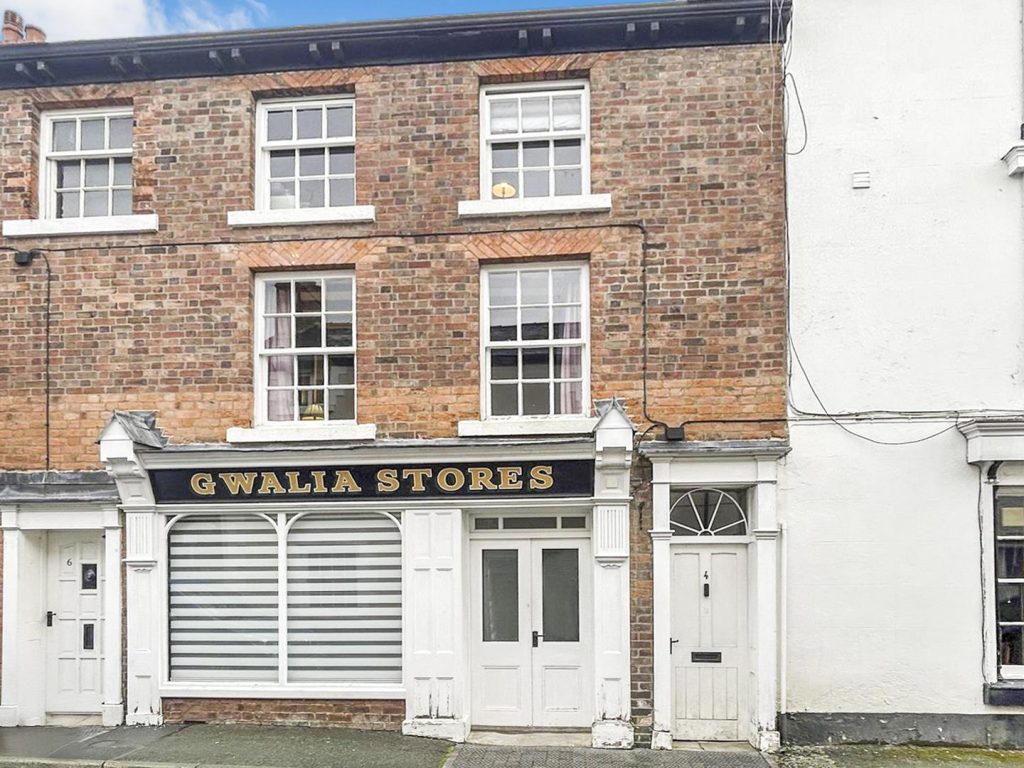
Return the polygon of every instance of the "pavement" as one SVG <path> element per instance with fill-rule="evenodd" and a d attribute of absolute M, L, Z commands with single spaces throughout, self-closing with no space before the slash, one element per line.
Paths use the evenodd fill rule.
<path fill-rule="evenodd" d="M 0 728 L 0 768 L 587 768 L 1024 768 L 1024 752 L 928 747 L 855 746 L 789 749 L 779 755 L 763 756 L 747 746 L 699 743 L 679 744 L 671 751 L 631 750 L 597 750 L 579 746 L 533 746 L 469 743 L 457 746 L 441 741 L 404 736 L 391 732 L 276 726 L 227 725 L 183 725 L 179 726 L 103 728 L 99 726 Z"/>

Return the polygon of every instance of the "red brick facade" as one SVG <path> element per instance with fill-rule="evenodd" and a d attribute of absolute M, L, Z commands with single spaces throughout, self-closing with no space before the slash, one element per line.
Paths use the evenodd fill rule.
<path fill-rule="evenodd" d="M 296 699 L 223 699 L 163 698 L 164 721 L 169 724 L 192 723 L 294 725 L 359 728 L 365 730 L 399 730 L 405 714 L 405 700 L 330 700 Z"/>

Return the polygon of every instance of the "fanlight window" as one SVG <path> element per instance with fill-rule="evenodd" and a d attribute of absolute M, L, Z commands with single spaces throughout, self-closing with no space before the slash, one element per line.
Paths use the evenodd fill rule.
<path fill-rule="evenodd" d="M 747 534 L 747 519 L 744 509 L 746 492 L 742 490 L 727 491 L 711 488 L 698 488 L 689 490 L 681 489 L 672 491 L 670 511 L 670 526 L 675 536 L 716 536 L 720 535 L 733 536 Z"/>

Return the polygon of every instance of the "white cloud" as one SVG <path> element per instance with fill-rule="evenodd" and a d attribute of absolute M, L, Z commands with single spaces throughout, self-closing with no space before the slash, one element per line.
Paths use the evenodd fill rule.
<path fill-rule="evenodd" d="M 4 6 L 18 11 L 28 23 L 41 27 L 51 41 L 121 37 L 190 32 L 203 32 L 254 27 L 270 20 L 271 15 L 266 5 L 258 0 L 143 0 L 6 0 Z"/>

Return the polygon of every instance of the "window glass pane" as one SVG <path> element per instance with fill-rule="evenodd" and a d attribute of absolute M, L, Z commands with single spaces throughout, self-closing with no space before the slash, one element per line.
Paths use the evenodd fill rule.
<path fill-rule="evenodd" d="M 324 409 L 324 392 L 322 389 L 298 390 L 299 408 L 299 414 L 300 420 L 308 421 L 311 420 L 315 421 L 324 420 L 325 416 Z"/>
<path fill-rule="evenodd" d="M 516 304 L 516 286 L 517 276 L 515 272 L 489 272 L 488 279 L 489 304 L 493 307 L 498 306 L 512 306 Z"/>
<path fill-rule="evenodd" d="M 104 216 L 108 215 L 108 193 L 105 189 L 101 191 L 88 191 L 84 193 L 84 216 Z"/>
<path fill-rule="evenodd" d="M 483 642 L 518 642 L 519 635 L 518 550 L 484 549 L 482 553 L 482 613 L 483 619 L 482 636 Z"/>
<path fill-rule="evenodd" d="M 109 185 L 110 173 L 110 162 L 106 159 L 99 160 L 85 160 L 85 187 L 104 187 Z"/>
<path fill-rule="evenodd" d="M 295 283 L 296 311 L 301 313 L 310 312 L 321 312 L 321 285 L 320 281 L 302 281 Z"/>
<path fill-rule="evenodd" d="M 581 337 L 582 328 L 581 319 L 581 308 L 578 306 L 563 306 L 553 308 L 553 337 L 557 339 L 577 339 Z"/>
<path fill-rule="evenodd" d="M 554 395 L 555 399 L 554 406 L 554 412 L 558 414 L 580 414 L 583 412 L 582 393 L 582 382 L 554 383 Z"/>
<path fill-rule="evenodd" d="M 269 421 L 293 421 L 295 417 L 294 414 L 294 391 L 290 389 L 286 390 L 273 390 L 268 393 L 268 415 L 267 417 Z"/>
<path fill-rule="evenodd" d="M 324 150 L 320 149 L 304 149 L 299 151 L 299 177 L 320 176 L 324 175 L 325 169 L 325 161 Z"/>
<path fill-rule="evenodd" d="M 474 521 L 474 530 L 497 530 L 498 528 L 499 518 L 476 518 Z"/>
<path fill-rule="evenodd" d="M 57 214 L 58 218 L 71 218 L 80 216 L 80 193 L 76 192 L 57 193 Z"/>
<path fill-rule="evenodd" d="M 265 289 L 265 304 L 264 311 L 267 313 L 286 313 L 291 311 L 291 282 L 275 282 L 273 283 L 267 283 Z"/>
<path fill-rule="evenodd" d="M 296 347 L 321 347 L 323 343 L 322 336 L 322 321 L 321 316 L 297 316 L 295 320 L 296 326 Z"/>
<path fill-rule="evenodd" d="M 1024 622 L 1024 612 L 1022 612 L 1022 603 L 1021 596 L 1022 584 L 998 584 L 997 589 L 997 617 L 1000 622 Z"/>
<path fill-rule="evenodd" d="M 524 383 L 522 388 L 523 392 L 523 415 L 546 415 L 551 413 L 549 400 L 550 392 L 550 384 L 546 383 Z"/>
<path fill-rule="evenodd" d="M 1013 543 L 999 542 L 997 546 L 997 577 L 1002 578 L 1024 578 L 1024 543 L 1020 542 Z"/>
<path fill-rule="evenodd" d="M 495 99 L 490 102 L 490 130 L 492 134 L 515 133 L 518 129 L 518 99 Z"/>
<path fill-rule="evenodd" d="M 343 106 L 329 107 L 327 111 L 327 119 L 328 137 L 334 138 L 343 137 L 351 137 L 353 134 L 353 110 L 352 106 L 347 105 Z"/>
<path fill-rule="evenodd" d="M 270 200 L 270 205 L 272 209 L 287 209 L 295 207 L 295 197 L 294 182 L 272 182 L 270 186 L 271 199 Z"/>
<path fill-rule="evenodd" d="M 490 351 L 491 371 L 491 380 L 516 380 L 518 377 L 518 350 L 514 349 L 499 349 Z"/>
<path fill-rule="evenodd" d="M 354 357 L 351 355 L 331 355 L 329 358 L 329 366 L 328 383 L 331 385 L 350 385 L 354 384 Z"/>
<path fill-rule="evenodd" d="M 552 271 L 553 303 L 577 303 L 581 301 L 580 284 L 581 271 L 577 269 L 557 269 Z"/>
<path fill-rule="evenodd" d="M 579 94 L 568 96 L 564 95 L 552 97 L 553 121 L 553 127 L 557 130 L 565 130 L 580 129 L 582 120 L 581 109 L 581 98 Z"/>
<path fill-rule="evenodd" d="M 270 152 L 270 159 L 269 170 L 271 178 L 287 178 L 295 176 L 295 154 L 293 150 L 278 150 Z"/>
<path fill-rule="evenodd" d="M 1022 630 L 1018 627 L 1001 627 L 999 632 L 1000 640 L 1000 663 L 1003 665 L 1021 665 L 1024 661 L 1024 654 L 1022 654 Z"/>
<path fill-rule="evenodd" d="M 113 215 L 129 215 L 132 211 L 132 193 L 130 189 L 128 190 L 115 190 L 112 194 L 112 199 L 113 207 L 112 211 Z"/>
<path fill-rule="evenodd" d="M 354 183 L 354 179 L 350 178 L 344 178 L 342 179 L 332 179 L 329 181 L 330 193 L 330 207 L 350 206 L 355 204 Z"/>
<path fill-rule="evenodd" d="M 72 120 L 62 120 L 53 122 L 53 127 L 52 142 L 54 151 L 70 151 L 76 149 L 76 121 Z"/>
<path fill-rule="evenodd" d="M 59 161 L 57 164 L 57 188 L 76 188 L 81 186 L 81 163 L 77 160 Z"/>
<path fill-rule="evenodd" d="M 288 140 L 293 138 L 292 133 L 292 112 L 289 108 L 288 110 L 270 111 L 267 114 L 267 136 L 268 140 Z"/>
<path fill-rule="evenodd" d="M 324 372 L 323 368 L 324 358 L 320 355 L 302 355 L 297 357 L 298 380 L 297 382 L 300 387 L 305 387 L 320 386 L 324 384 Z"/>
<path fill-rule="evenodd" d="M 497 416 L 518 415 L 518 389 L 516 384 L 507 385 L 503 384 L 491 384 L 491 414 Z"/>
<path fill-rule="evenodd" d="M 518 167 L 518 154 L 519 144 L 515 143 L 498 143 L 491 146 L 491 156 L 492 168 L 514 168 Z"/>
<path fill-rule="evenodd" d="M 490 311 L 490 341 L 507 341 L 516 340 L 517 336 L 516 317 L 516 309 L 494 309 Z"/>
<path fill-rule="evenodd" d="M 325 201 L 324 182 L 318 179 L 314 181 L 300 181 L 300 208 L 320 208 L 324 207 Z"/>
<path fill-rule="evenodd" d="M 1017 496 L 1007 496 L 1001 495 L 997 497 L 996 532 L 997 536 L 1019 536 L 1024 535 L 1024 498 Z"/>
<path fill-rule="evenodd" d="M 523 98 L 521 102 L 522 112 L 522 132 L 546 131 L 549 127 L 549 100 L 547 96 Z"/>
<path fill-rule="evenodd" d="M 83 119 L 80 124 L 81 128 L 81 141 L 80 148 L 84 150 L 105 149 L 105 126 L 106 120 L 103 118 L 94 118 L 92 119 Z"/>
<path fill-rule="evenodd" d="M 503 517 L 503 528 L 507 530 L 548 529 L 553 529 L 557 528 L 557 517 Z"/>
<path fill-rule="evenodd" d="M 525 340 L 543 340 L 549 338 L 549 329 L 548 325 L 549 311 L 547 307 L 526 307 L 521 310 L 522 316 L 522 338 Z"/>
<path fill-rule="evenodd" d="M 523 366 L 523 379 L 545 379 L 550 377 L 550 348 L 527 348 L 522 350 Z"/>
<path fill-rule="evenodd" d="M 268 362 L 268 382 L 270 386 L 290 386 L 294 384 L 294 357 L 287 355 L 275 355 L 267 358 Z"/>
<path fill-rule="evenodd" d="M 330 154 L 329 169 L 331 174 L 354 174 L 354 147 L 334 147 L 329 150 Z"/>
<path fill-rule="evenodd" d="M 325 307 L 327 311 L 352 311 L 352 295 L 353 283 L 351 279 L 347 278 L 329 278 L 325 280 Z"/>
<path fill-rule="evenodd" d="M 536 197 L 544 197 L 549 195 L 549 174 L 547 170 L 541 171 L 528 171 L 523 173 L 523 196 L 527 198 Z"/>
<path fill-rule="evenodd" d="M 554 193 L 556 196 L 577 195 L 582 194 L 582 171 L 579 169 L 560 169 L 554 171 L 555 186 Z"/>
<path fill-rule="evenodd" d="M 328 418 L 334 420 L 355 420 L 354 410 L 355 394 L 354 389 L 328 389 L 329 397 L 329 409 Z"/>
<path fill-rule="evenodd" d="M 292 682 L 327 681 L 349 681 L 361 683 L 400 683 L 402 678 L 401 538 L 395 523 L 382 515 L 307 515 L 294 522 L 288 534 L 288 679 Z"/>
<path fill-rule="evenodd" d="M 554 350 L 554 367 L 553 374 L 555 378 L 570 379 L 582 377 L 582 349 L 578 347 L 556 347 Z"/>
<path fill-rule="evenodd" d="M 109 121 L 109 147 L 113 149 L 131 148 L 132 144 L 133 117 L 119 117 L 113 118 Z"/>
<path fill-rule="evenodd" d="M 327 316 L 327 324 L 326 328 L 327 332 L 326 346 L 333 347 L 344 347 L 351 346 L 353 337 L 352 324 L 352 319 L 350 314 L 332 314 Z"/>
<path fill-rule="evenodd" d="M 543 167 L 549 165 L 549 154 L 550 144 L 546 141 L 538 142 L 525 142 L 523 145 L 523 160 L 522 165 L 525 167 Z"/>
<path fill-rule="evenodd" d="M 278 591 L 277 534 L 268 522 L 254 516 L 185 517 L 173 526 L 168 535 L 168 575 L 170 680 L 276 681 L 278 677 Z"/>
<path fill-rule="evenodd" d="M 579 642 L 579 581 L 578 548 L 559 549 L 551 549 L 543 548 L 542 556 L 543 642 Z"/>
<path fill-rule="evenodd" d="M 561 528 L 566 529 L 584 529 L 586 526 L 586 516 L 563 516 L 561 519 Z"/>
<path fill-rule="evenodd" d="M 114 168 L 113 173 L 113 184 L 116 186 L 130 186 L 132 183 L 132 158 L 115 158 L 113 161 Z"/>
<path fill-rule="evenodd" d="M 581 141 L 577 139 L 573 140 L 560 140 L 554 142 L 554 165 L 558 166 L 581 165 Z"/>
<path fill-rule="evenodd" d="M 549 273 L 546 269 L 539 271 L 525 271 L 520 273 L 521 287 L 521 304 L 547 304 L 549 300 L 548 287 Z"/>
<path fill-rule="evenodd" d="M 322 108 L 316 107 L 314 108 L 303 108 L 297 110 L 297 139 L 322 138 Z"/>
<path fill-rule="evenodd" d="M 494 199 L 507 199 L 519 196 L 519 176 L 517 172 L 496 172 L 492 174 L 492 181 L 491 194 Z"/>

